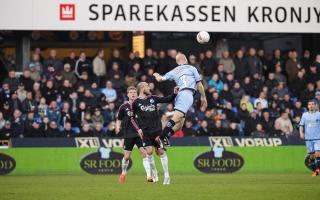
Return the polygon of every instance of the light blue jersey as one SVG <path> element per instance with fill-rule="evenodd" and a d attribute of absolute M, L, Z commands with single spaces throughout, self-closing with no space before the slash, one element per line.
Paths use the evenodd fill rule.
<path fill-rule="evenodd" d="M 188 88 L 192 89 L 196 89 L 196 86 L 197 82 L 201 81 L 200 76 L 197 70 L 194 66 L 188 65 L 179 65 L 179 66 L 170 71 L 164 75 L 164 78 L 167 80 L 174 80 L 179 89 L 180 90 Z"/>
<path fill-rule="evenodd" d="M 316 112 L 312 113 L 310 112 L 306 112 L 304 113 L 303 114 L 300 122 L 300 126 L 304 126 L 305 140 L 320 140 L 320 112 Z"/>

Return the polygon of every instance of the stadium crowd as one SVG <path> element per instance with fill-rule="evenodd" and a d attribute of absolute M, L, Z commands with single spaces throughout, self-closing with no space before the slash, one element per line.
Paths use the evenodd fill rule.
<path fill-rule="evenodd" d="M 63 59 L 58 58 L 55 49 L 50 50 L 49 56 L 42 55 L 40 48 L 36 48 L 32 53 L 30 63 L 23 68 L 22 76 L 18 77 L 14 65 L 10 66 L 7 76 L 3 82 L 0 92 L 0 139 L 7 139 L 11 137 L 80 137 L 84 136 L 115 137 L 115 122 L 118 107 L 126 100 L 125 92 L 127 87 L 134 86 L 140 81 L 145 81 L 149 83 L 155 95 L 167 95 L 172 94 L 174 83 L 170 82 L 157 83 L 152 75 L 155 71 L 163 75 L 176 66 L 175 58 L 177 51 L 173 49 L 158 52 L 148 48 L 144 57 L 140 59 L 139 52 L 130 52 L 128 56 L 120 55 L 119 50 L 113 49 L 111 58 L 106 61 L 104 50 L 99 50 L 95 58 L 89 59 L 84 51 L 78 55 L 73 51 Z M 186 121 L 182 130 L 176 133 L 175 137 L 192 136 L 250 136 L 257 137 L 280 136 L 290 136 L 297 130 L 301 115 L 305 111 L 306 103 L 309 99 L 314 98 L 320 103 L 320 53 L 315 58 L 311 58 L 309 50 L 304 51 L 300 57 L 295 49 L 285 53 L 275 48 L 273 55 L 266 57 L 263 49 L 257 50 L 253 48 L 248 49 L 242 48 L 231 55 L 229 51 L 225 51 L 219 59 L 215 58 L 212 51 L 208 50 L 197 55 L 189 55 L 189 62 L 201 72 L 208 99 L 208 108 L 202 108 L 197 99 L 186 117 Z M 167 104 L 160 107 L 163 124 L 173 115 L 173 104 Z"/>

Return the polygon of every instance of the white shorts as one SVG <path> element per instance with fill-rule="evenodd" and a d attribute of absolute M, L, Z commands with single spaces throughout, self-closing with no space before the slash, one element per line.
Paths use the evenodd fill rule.
<path fill-rule="evenodd" d="M 305 141 L 306 143 L 307 152 L 310 153 L 317 151 L 320 151 L 320 140 L 307 140 Z"/>

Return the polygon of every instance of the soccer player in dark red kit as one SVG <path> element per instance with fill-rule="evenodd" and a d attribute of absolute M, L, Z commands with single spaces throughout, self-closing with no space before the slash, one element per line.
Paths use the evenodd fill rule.
<path fill-rule="evenodd" d="M 122 160 L 122 172 L 119 178 L 119 183 L 124 183 L 126 177 L 127 169 L 131 155 L 134 145 L 138 147 L 143 160 L 143 165 L 145 169 L 147 176 L 147 181 L 152 183 L 153 179 L 151 175 L 150 165 L 146 150 L 144 148 L 144 144 L 142 139 L 143 137 L 143 132 L 139 127 L 135 119 L 134 113 L 132 111 L 132 102 L 136 99 L 137 95 L 137 89 L 134 87 L 128 87 L 127 91 L 127 95 L 129 100 L 120 106 L 117 118 L 116 125 L 116 133 L 122 132 L 124 136 L 124 156 Z"/>
<path fill-rule="evenodd" d="M 168 103 L 173 101 L 178 91 L 177 86 L 174 90 L 174 94 L 170 95 L 166 97 L 161 97 L 152 95 L 150 88 L 148 83 L 144 82 L 140 82 L 137 86 L 139 97 L 133 102 L 132 107 L 139 125 L 143 132 L 144 136 L 145 148 L 147 152 L 149 160 L 153 174 L 153 181 L 156 182 L 158 181 L 158 177 L 153 156 L 152 157 L 153 150 L 153 146 L 156 150 L 156 152 L 160 157 L 161 163 L 163 167 L 164 173 L 164 179 L 163 184 L 166 185 L 170 184 L 170 179 L 168 167 L 168 159 L 163 147 L 155 139 L 161 134 L 162 130 L 161 116 L 160 116 L 157 105 L 159 103 Z"/>

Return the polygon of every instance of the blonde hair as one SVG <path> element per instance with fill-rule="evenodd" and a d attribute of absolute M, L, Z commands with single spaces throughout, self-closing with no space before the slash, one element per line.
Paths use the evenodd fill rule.
<path fill-rule="evenodd" d="M 176 56 L 176 63 L 179 65 L 188 64 L 188 61 L 185 55 L 186 54 L 180 53 L 179 52 Z"/>

